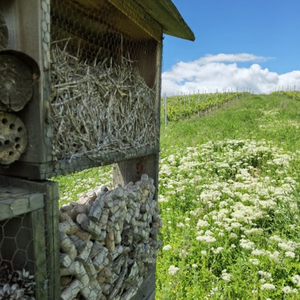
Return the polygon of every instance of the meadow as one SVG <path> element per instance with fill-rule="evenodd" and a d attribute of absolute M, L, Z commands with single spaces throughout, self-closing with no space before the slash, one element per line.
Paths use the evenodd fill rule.
<path fill-rule="evenodd" d="M 162 124 L 161 133 L 161 144 L 158 200 L 164 225 L 160 233 L 160 239 L 165 243 L 158 255 L 157 264 L 156 300 L 249 299 L 265 300 L 276 299 L 300 299 L 300 228 L 299 215 L 300 123 L 300 102 L 297 94 L 287 94 L 282 92 L 269 95 L 248 95 L 232 99 L 198 117 L 197 112 L 190 114 L 188 119 L 177 118 L 166 127 Z M 58 178 L 61 192 L 61 204 L 76 200 L 78 193 L 102 184 L 110 184 L 112 176 L 111 167 L 97 168 Z"/>

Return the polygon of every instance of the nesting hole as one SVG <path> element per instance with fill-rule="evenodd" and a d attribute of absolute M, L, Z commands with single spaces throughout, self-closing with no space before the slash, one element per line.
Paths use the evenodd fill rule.
<path fill-rule="evenodd" d="M 8 123 L 8 119 L 4 118 L 2 120 L 2 124 L 7 124 Z"/>

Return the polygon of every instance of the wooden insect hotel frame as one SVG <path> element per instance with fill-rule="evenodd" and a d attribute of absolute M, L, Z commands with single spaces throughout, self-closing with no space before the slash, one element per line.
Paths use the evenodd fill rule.
<path fill-rule="evenodd" d="M 160 119 L 160 95 L 163 33 L 194 41 L 194 35 L 183 19 L 171 0 L 23 0 L 0 1 L 0 229 L 0 270 L 17 281 L 13 287 L 6 286 L 0 275 L 0 298 L 9 288 L 17 295 L 21 295 L 16 287 L 18 279 L 31 280 L 30 287 L 35 286 L 35 299 L 154 299 L 155 281 L 155 261 L 150 263 L 145 256 L 143 266 L 129 258 L 133 251 L 136 256 L 143 256 L 143 252 L 157 254 L 159 244 L 156 239 L 159 223 L 157 199 Z M 59 216 L 57 184 L 46 180 L 52 177 L 94 167 L 114 164 L 113 184 L 118 188 L 108 191 L 103 187 L 87 196 L 85 205 L 81 203 L 61 209 Z M 3 246 L 14 234 L 18 234 L 15 243 L 14 253 L 25 252 L 32 263 L 27 265 L 18 259 L 15 266 L 2 265 L 10 256 Z M 30 251 L 24 248 L 19 229 L 6 234 L 8 227 L 15 228 L 19 226 L 29 228 L 26 233 L 32 241 Z M 69 281 L 62 289 L 60 276 Z M 131 240 L 130 246 L 120 241 L 124 238 Z M 136 274 L 140 274 L 139 280 L 128 280 Z M 12 207 L 16 207 L 16 213 L 11 214 Z M 14 267 L 24 269 L 23 271 L 14 271 Z M 26 268 L 36 275 L 28 275 Z"/>

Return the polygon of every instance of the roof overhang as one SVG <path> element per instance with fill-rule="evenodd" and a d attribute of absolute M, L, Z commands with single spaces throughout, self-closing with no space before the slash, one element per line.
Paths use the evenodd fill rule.
<path fill-rule="evenodd" d="M 152 16 L 156 21 L 162 25 L 163 31 L 165 34 L 193 41 L 196 39 L 193 32 L 187 24 L 181 15 L 176 7 L 171 0 L 135 0 L 138 4 L 144 8 L 146 12 Z"/>

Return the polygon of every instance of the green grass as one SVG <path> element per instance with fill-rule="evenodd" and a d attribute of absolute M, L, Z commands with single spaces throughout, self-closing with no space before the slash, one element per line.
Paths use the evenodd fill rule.
<path fill-rule="evenodd" d="M 227 106 L 210 112 L 204 117 L 169 124 L 167 128 L 162 128 L 161 137 L 161 153 L 159 198 L 164 226 L 160 234 L 165 246 L 157 259 L 157 281 L 156 300 L 171 299 L 217 299 L 299 299 L 300 273 L 299 255 L 300 251 L 299 195 L 300 139 L 300 102 L 283 95 L 250 95 L 227 104 Z"/>
<path fill-rule="evenodd" d="M 275 94 L 266 96 L 262 95 L 252 95 L 246 96 L 228 103 L 223 107 L 212 111 L 199 118 L 193 118 L 179 122 L 169 122 L 167 128 L 162 127 L 161 132 L 161 149 L 168 152 L 172 149 L 169 145 L 173 145 L 175 140 L 178 146 L 183 147 L 197 145 L 204 143 L 211 140 L 218 140 L 228 138 L 232 139 L 237 138 L 249 138 L 259 140 L 264 138 L 272 141 L 288 150 L 300 149 L 300 140 L 296 134 L 299 133 L 300 119 L 300 101 L 289 99 L 283 95 L 277 95 Z"/>
<path fill-rule="evenodd" d="M 300 221 L 299 217 L 300 123 L 300 101 L 290 95 L 271 95 L 251 95 L 225 103 L 222 107 L 203 114 L 199 119 L 195 117 L 187 120 L 168 123 L 167 128 L 161 127 L 161 143 L 159 185 L 159 199 L 163 224 L 160 237 L 165 247 L 158 253 L 157 265 L 156 300 L 199 300 L 203 299 L 230 300 L 300 299 Z M 76 200 L 78 194 L 96 186 L 111 183 L 112 173 L 110 167 L 88 170 L 59 178 L 61 194 L 61 204 Z"/>

